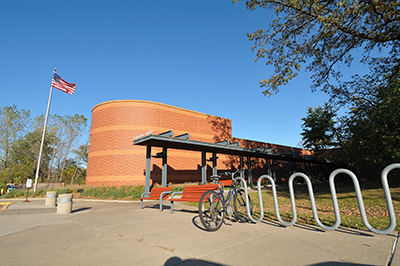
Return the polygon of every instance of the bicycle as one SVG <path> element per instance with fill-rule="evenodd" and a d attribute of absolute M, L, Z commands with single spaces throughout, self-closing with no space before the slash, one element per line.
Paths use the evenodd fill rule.
<path fill-rule="evenodd" d="M 201 222 L 207 231 L 216 231 L 221 227 L 226 214 L 230 216 L 231 221 L 233 214 L 237 222 L 245 222 L 249 221 L 246 217 L 247 213 L 245 196 L 245 192 L 235 180 L 235 174 L 239 172 L 239 169 L 234 172 L 226 172 L 220 175 L 214 175 L 209 178 L 212 181 L 218 182 L 219 186 L 219 190 L 209 190 L 203 193 L 200 199 L 198 209 Z M 232 183 L 226 197 L 224 195 L 224 185 L 219 182 L 220 177 L 224 175 L 230 175 L 232 179 Z M 247 202 L 249 203 L 250 213 L 252 212 L 252 203 L 248 194 Z M 233 200 L 233 209 L 232 209 L 232 198 Z"/>

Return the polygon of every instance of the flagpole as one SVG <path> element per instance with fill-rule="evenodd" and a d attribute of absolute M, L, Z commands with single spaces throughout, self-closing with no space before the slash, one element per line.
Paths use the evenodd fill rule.
<path fill-rule="evenodd" d="M 35 176 L 34 192 L 36 192 L 40 166 L 41 159 L 43 147 L 45 136 L 47 124 L 48 117 L 50 106 L 52 95 L 52 91 L 53 87 L 51 85 L 49 96 L 47 108 L 44 125 L 43 130 L 42 138 L 41 143 L 38 160 L 37 168 Z M 54 75 L 56 72 L 56 68 L 54 68 L 53 73 Z"/>

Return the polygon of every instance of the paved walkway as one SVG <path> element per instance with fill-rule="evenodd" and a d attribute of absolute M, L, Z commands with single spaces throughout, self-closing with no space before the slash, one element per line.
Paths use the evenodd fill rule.
<path fill-rule="evenodd" d="M 179 266 L 199 265 L 204 266 L 215 265 L 305 265 L 336 266 L 355 265 L 359 266 L 374 265 L 388 265 L 396 237 L 397 232 L 387 235 L 379 235 L 366 231 L 341 228 L 332 232 L 325 232 L 314 226 L 298 225 L 286 228 L 273 221 L 262 222 L 255 224 L 248 223 L 240 224 L 227 221 L 218 232 L 208 232 L 203 229 L 195 208 L 176 203 L 175 213 L 170 215 L 169 208 L 160 213 L 158 205 L 147 204 L 147 208 L 141 210 L 139 201 L 126 203 L 94 201 L 83 202 L 74 199 L 73 212 L 69 214 L 56 214 L 56 208 L 45 208 L 43 199 L 30 199 L 30 203 L 19 200 L 0 200 L 0 203 L 14 202 L 6 209 L 0 204 L 0 265 L 150 265 Z M 400 265 L 400 243 L 391 265 Z"/>

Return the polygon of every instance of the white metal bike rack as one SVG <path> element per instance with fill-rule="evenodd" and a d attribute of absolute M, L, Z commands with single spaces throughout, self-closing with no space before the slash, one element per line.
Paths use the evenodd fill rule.
<path fill-rule="evenodd" d="M 329 178 L 329 183 L 336 221 L 334 225 L 330 226 L 325 225 L 319 220 L 315 203 L 313 190 L 310 178 L 306 175 L 302 173 L 293 173 L 289 179 L 289 188 L 293 218 L 289 223 L 281 219 L 279 211 L 275 182 L 269 175 L 262 175 L 258 180 L 257 186 L 258 190 L 258 196 L 260 208 L 260 216 L 257 220 L 251 215 L 248 202 L 246 203 L 249 219 L 254 222 L 260 222 L 264 217 L 263 202 L 261 192 L 261 182 L 265 179 L 269 180 L 272 185 L 272 190 L 276 215 L 277 218 L 280 223 L 285 226 L 291 226 L 295 224 L 297 219 L 297 215 L 294 195 L 293 180 L 297 177 L 301 177 L 306 181 L 310 198 L 313 215 L 317 225 L 325 230 L 329 231 L 337 229 L 340 224 L 340 215 L 334 181 L 335 176 L 339 174 L 345 174 L 351 177 L 355 190 L 361 217 L 364 224 L 370 231 L 379 234 L 389 234 L 396 228 L 396 218 L 392 201 L 392 199 L 388 183 L 387 176 L 390 171 L 394 169 L 400 169 L 400 163 L 396 163 L 388 166 L 382 171 L 381 178 L 382 186 L 385 197 L 390 220 L 390 224 L 386 229 L 380 230 L 375 228 L 370 225 L 367 218 L 360 187 L 357 177 L 354 173 L 346 169 L 338 169 L 332 172 Z M 236 180 L 241 182 L 245 189 L 245 199 L 248 199 L 247 185 L 244 179 L 238 176 Z"/>

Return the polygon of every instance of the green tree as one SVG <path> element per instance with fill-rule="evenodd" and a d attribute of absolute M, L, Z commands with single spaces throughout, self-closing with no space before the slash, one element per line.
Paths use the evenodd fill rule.
<path fill-rule="evenodd" d="M 302 125 L 303 132 L 301 134 L 304 147 L 315 151 L 319 151 L 338 146 L 338 142 L 336 136 L 337 129 L 336 128 L 337 121 L 336 120 L 336 112 L 331 105 L 325 103 L 324 106 L 312 107 L 308 107 L 306 112 L 307 116 L 301 119 L 304 121 Z"/>
<path fill-rule="evenodd" d="M 81 168 L 78 164 L 74 159 L 69 159 L 65 162 L 65 166 L 63 170 L 63 182 L 68 182 L 72 184 L 75 183 L 80 184 L 84 184 L 86 179 L 86 170 L 85 168 Z"/>
<path fill-rule="evenodd" d="M 35 174 L 43 129 L 44 119 L 43 115 L 38 116 L 33 120 L 30 119 L 30 111 L 23 109 L 19 109 L 15 105 L 11 106 L 5 106 L 0 108 L 0 183 L 9 182 L 25 182 L 27 178 L 33 178 Z M 86 174 L 87 152 L 84 152 L 88 145 L 79 148 L 79 157 L 75 151 L 75 160 L 69 159 L 72 149 L 78 142 L 82 134 L 86 130 L 87 120 L 83 115 L 77 115 L 71 116 L 62 116 L 56 115 L 50 116 L 44 144 L 40 167 L 39 168 L 39 182 L 42 182 L 46 175 L 48 183 L 53 175 L 55 181 L 61 181 L 64 172 L 64 168 L 68 165 L 67 173 L 73 169 L 72 174 L 69 178 L 78 182 L 84 183 Z"/>
<path fill-rule="evenodd" d="M 64 133 L 61 137 L 61 145 L 58 146 L 58 151 L 63 155 L 59 157 L 61 163 L 61 167 L 59 169 L 59 182 L 63 181 L 63 175 L 66 164 L 73 145 L 75 145 L 81 135 L 85 132 L 87 124 L 87 119 L 82 115 L 77 115 L 72 116 L 64 116 L 62 119 L 64 127 Z"/>
<path fill-rule="evenodd" d="M 400 15 L 400 2 L 396 0 L 264 0 L 246 0 L 247 9 L 253 10 L 258 7 L 272 9 L 276 16 L 267 30 L 259 29 L 253 33 L 248 33 L 249 40 L 254 42 L 253 51 L 256 51 L 256 61 L 266 57 L 266 64 L 274 66 L 275 72 L 268 78 L 260 81 L 261 87 L 265 89 L 263 93 L 268 96 L 278 92 L 280 86 L 285 85 L 299 73 L 301 65 L 306 65 L 306 70 L 311 71 L 313 80 L 313 89 L 319 87 L 333 97 L 337 94 L 341 95 L 346 88 L 346 84 L 340 84 L 342 75 L 337 65 L 342 64 L 349 67 L 353 60 L 352 53 L 357 50 L 363 51 L 361 63 L 371 65 L 372 69 L 369 79 L 378 80 L 385 74 L 391 72 L 399 67 Z M 372 52 L 382 52 L 381 57 L 375 58 L 371 57 Z M 241 2 L 244 0 L 233 0 L 233 2 Z M 340 83 L 335 86 L 335 81 Z"/>
<path fill-rule="evenodd" d="M 75 179 L 76 176 L 86 179 L 86 171 L 82 171 L 81 164 L 87 165 L 88 157 L 89 145 L 87 142 L 86 144 L 80 145 L 78 149 L 73 150 L 73 152 L 75 155 L 75 164 L 76 162 L 75 170 L 72 176 L 71 180 L 71 184 L 74 183 Z"/>
<path fill-rule="evenodd" d="M 365 84 L 366 88 L 364 90 L 372 93 L 365 97 L 357 97 L 355 96 L 351 99 L 349 112 L 345 116 L 338 118 L 334 110 L 328 106 L 313 108 L 308 108 L 307 117 L 303 118 L 303 138 L 305 146 L 319 152 L 327 148 L 337 146 L 341 148 L 335 152 L 336 159 L 345 157 L 349 167 L 352 167 L 361 176 L 367 178 L 374 178 L 378 177 L 383 168 L 392 163 L 400 162 L 400 119 L 398 114 L 400 113 L 400 72 L 387 74 L 384 81 L 379 82 L 378 86 L 371 86 L 374 84 Z M 361 83 L 357 85 L 359 87 Z"/>
<path fill-rule="evenodd" d="M 350 112 L 346 129 L 351 137 L 347 142 L 342 145 L 347 154 L 349 161 L 357 168 L 358 172 L 364 176 L 372 175 L 378 176 L 380 171 L 387 165 L 400 161 L 400 119 L 399 115 L 400 111 L 400 74 L 389 76 L 386 84 L 376 88 L 373 98 L 370 96 L 368 101 L 361 98 L 354 102 Z"/>
<path fill-rule="evenodd" d="M 0 108 L 0 159 L 3 167 L 3 171 L 8 167 L 9 161 L 9 157 L 12 150 L 12 147 L 17 140 L 25 133 L 27 123 L 30 115 L 30 111 L 23 109 L 19 110 L 16 105 L 11 106 L 5 106 Z"/>
<path fill-rule="evenodd" d="M 62 160 L 64 157 L 63 151 L 64 152 L 65 141 L 63 139 L 66 133 L 67 127 L 65 121 L 65 117 L 58 115 L 52 115 L 49 117 L 48 132 L 53 133 L 55 137 L 51 143 L 52 150 L 51 159 L 49 165 L 49 169 L 48 173 L 47 182 L 51 182 L 52 177 L 54 182 L 58 182 L 59 171 L 53 171 L 54 168 L 59 169 L 62 164 Z"/>
<path fill-rule="evenodd" d="M 9 178 L 20 178 L 19 182 L 25 182 L 29 178 L 33 178 L 35 175 L 39 153 L 40 146 L 42 135 L 43 130 L 41 126 L 42 124 L 43 116 L 38 116 L 35 120 L 37 124 L 33 131 L 28 133 L 24 136 L 17 140 L 12 147 L 12 151 L 10 155 L 10 164 L 9 168 L 11 169 Z M 44 167 L 49 164 L 51 152 L 51 146 L 50 146 L 52 135 L 47 133 L 46 135 L 43 147 L 41 164 L 39 176 L 41 177 L 47 173 L 47 167 Z"/>

